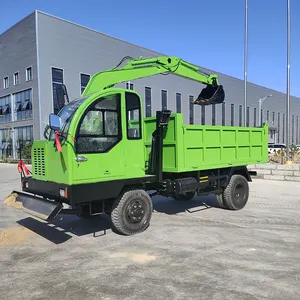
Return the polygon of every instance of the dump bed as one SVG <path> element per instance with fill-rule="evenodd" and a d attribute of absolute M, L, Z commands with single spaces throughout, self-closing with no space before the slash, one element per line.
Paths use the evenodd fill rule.
<path fill-rule="evenodd" d="M 181 113 L 172 114 L 164 139 L 163 156 L 163 172 L 180 172 L 221 168 L 232 166 L 242 166 L 251 164 L 264 163 L 268 161 L 268 128 L 267 123 L 261 127 L 214 126 L 200 125 L 187 125 L 183 123 L 183 116 Z M 152 134 L 156 127 L 155 117 L 144 119 L 145 147 L 146 161 L 149 162 Z"/>

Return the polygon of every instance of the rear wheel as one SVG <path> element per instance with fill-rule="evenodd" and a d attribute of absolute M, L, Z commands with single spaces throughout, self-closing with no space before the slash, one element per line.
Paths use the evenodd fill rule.
<path fill-rule="evenodd" d="M 216 195 L 216 199 L 217 205 L 221 208 L 227 208 L 224 202 L 224 193 L 223 193 L 219 195 Z"/>
<path fill-rule="evenodd" d="M 232 176 L 228 185 L 224 191 L 223 196 L 223 203 L 228 209 L 235 210 L 239 210 L 243 208 L 244 208 L 247 203 L 249 195 L 249 187 L 247 179 L 244 176 L 236 174 Z"/>
<path fill-rule="evenodd" d="M 173 197 L 175 200 L 182 201 L 188 201 L 192 199 L 193 197 L 194 199 L 195 193 L 196 192 L 189 192 L 185 194 L 174 194 Z"/>
<path fill-rule="evenodd" d="M 130 190 L 125 192 L 118 198 L 114 201 L 111 213 L 111 219 L 115 230 L 119 233 L 126 235 L 131 235 L 135 234 L 140 233 L 147 229 L 150 223 L 153 208 L 151 198 L 144 190 L 137 189 L 135 190 Z"/>

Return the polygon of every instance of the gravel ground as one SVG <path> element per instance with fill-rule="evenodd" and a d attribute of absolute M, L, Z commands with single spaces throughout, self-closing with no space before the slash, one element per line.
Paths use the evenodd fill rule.
<path fill-rule="evenodd" d="M 248 205 L 242 211 L 229 211 L 216 208 L 213 196 L 196 198 L 187 203 L 179 203 L 171 199 L 158 197 L 153 198 L 154 210 L 151 225 L 144 233 L 130 237 L 120 236 L 110 230 L 110 221 L 100 216 L 88 221 L 72 216 L 60 216 L 52 223 L 43 222 L 13 208 L 3 205 L 2 201 L 13 189 L 19 189 L 19 177 L 15 165 L 0 164 L 0 299 L 85 299 L 131 299 L 184 299 L 237 300 L 248 299 L 300 299 L 300 194 L 299 183 L 269 181 L 256 179 L 250 185 L 250 197 Z M 203 206 L 203 201 L 210 207 Z"/>

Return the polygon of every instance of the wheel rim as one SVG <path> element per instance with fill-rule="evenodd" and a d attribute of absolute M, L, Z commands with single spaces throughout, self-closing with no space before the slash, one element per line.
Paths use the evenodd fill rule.
<path fill-rule="evenodd" d="M 138 200 L 133 200 L 128 204 L 126 218 L 129 223 L 137 223 L 141 222 L 145 215 L 145 208 L 143 202 L 142 202 Z"/>
<path fill-rule="evenodd" d="M 238 183 L 235 188 L 234 193 L 234 199 L 236 202 L 237 203 L 242 203 L 244 198 L 245 192 L 245 186 L 243 184 L 239 183 Z"/>

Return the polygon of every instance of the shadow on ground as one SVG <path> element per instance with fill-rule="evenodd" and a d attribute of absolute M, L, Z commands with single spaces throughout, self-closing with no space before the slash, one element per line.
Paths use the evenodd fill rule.
<path fill-rule="evenodd" d="M 107 230 L 111 229 L 111 222 L 107 217 L 103 216 L 96 216 L 92 218 L 88 219 L 83 219 L 76 216 L 68 215 L 58 215 L 56 219 L 50 222 L 41 221 L 31 217 L 26 218 L 19 221 L 17 223 L 23 226 L 55 244 L 60 244 L 65 242 L 72 238 L 73 235 L 80 236 L 91 234 L 93 234 L 93 237 L 98 237 L 106 235 Z"/>
<path fill-rule="evenodd" d="M 19 224 L 34 232 L 39 235 L 55 244 L 60 244 L 66 242 L 74 236 L 72 235 L 81 236 L 91 234 L 95 237 L 100 237 L 106 235 L 108 229 L 114 231 L 109 217 L 105 215 L 100 215 L 87 219 L 82 218 L 72 215 L 62 215 L 57 216 L 53 221 L 49 222 L 41 221 L 32 217 L 28 217 L 17 222 Z M 212 208 L 219 208 L 216 202 L 214 195 L 210 196 L 202 197 L 195 197 L 191 200 L 187 201 L 177 201 L 170 197 L 169 198 L 158 196 L 152 198 L 154 213 L 163 213 L 171 215 L 185 212 L 194 213 L 203 211 Z"/>
<path fill-rule="evenodd" d="M 198 212 L 212 208 L 220 208 L 217 203 L 215 195 L 210 195 L 208 196 L 201 196 L 195 197 L 188 201 L 178 201 L 170 197 L 165 198 L 158 196 L 153 198 L 153 207 L 155 211 L 160 213 L 171 214 L 169 215 L 185 212 L 193 213 Z"/>

